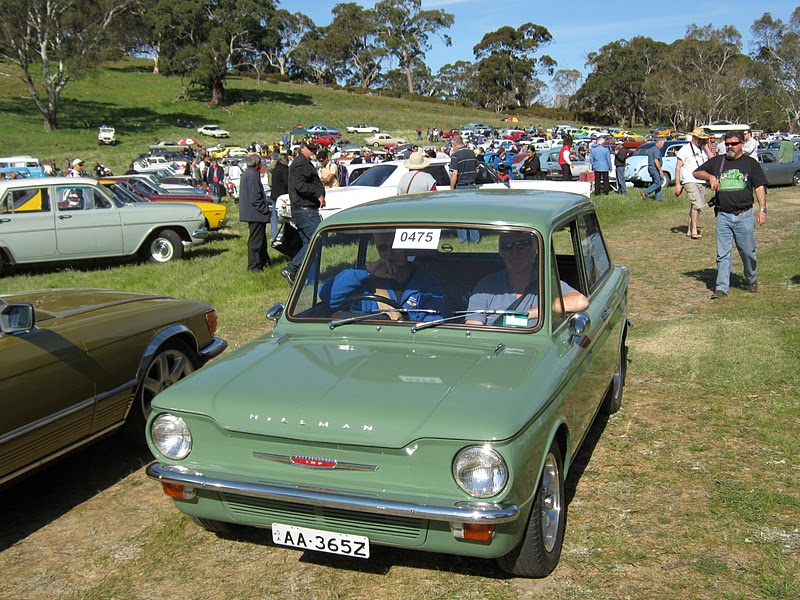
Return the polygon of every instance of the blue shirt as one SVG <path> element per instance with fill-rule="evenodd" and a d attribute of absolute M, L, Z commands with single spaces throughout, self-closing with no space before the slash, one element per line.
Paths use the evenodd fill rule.
<path fill-rule="evenodd" d="M 607 172 L 611 171 L 611 155 L 608 147 L 600 144 L 595 144 L 591 149 L 589 157 L 592 169 L 593 171 Z"/>
<path fill-rule="evenodd" d="M 469 300 L 468 310 L 508 310 L 517 300 L 517 293 L 508 280 L 507 271 L 505 270 L 487 275 L 477 283 Z M 534 280 L 522 299 L 512 311 L 521 313 L 538 306 L 538 281 Z M 490 325 L 502 325 L 504 315 L 466 314 L 466 320 L 479 322 Z M 562 281 L 561 285 L 562 295 L 575 290 Z M 538 319 L 528 319 L 528 328 L 536 325 Z"/>
<path fill-rule="evenodd" d="M 375 289 L 386 289 L 390 298 L 406 310 L 415 308 L 436 310 L 438 314 L 411 311 L 408 315 L 409 319 L 416 321 L 432 321 L 445 317 L 446 304 L 441 284 L 429 275 L 411 266 L 413 274 L 404 285 L 404 290 L 397 290 L 395 281 L 388 279 L 370 276 L 365 269 L 346 269 L 322 285 L 319 293 L 320 299 L 333 309 L 355 310 L 361 312 L 377 311 L 381 309 L 375 300 L 359 300 L 346 307 L 340 306 L 343 299 L 356 294 L 375 294 Z"/>
<path fill-rule="evenodd" d="M 655 161 L 658 160 L 660 165 L 662 165 L 663 155 L 662 150 L 655 145 L 648 149 L 647 153 L 648 163 L 648 167 L 656 167 Z"/>

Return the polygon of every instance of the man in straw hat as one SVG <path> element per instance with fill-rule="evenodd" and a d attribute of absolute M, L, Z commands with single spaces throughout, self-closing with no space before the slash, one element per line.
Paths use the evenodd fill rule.
<path fill-rule="evenodd" d="M 709 159 L 706 149 L 706 143 L 709 137 L 707 133 L 696 127 L 690 134 L 690 143 L 684 146 L 676 153 L 677 161 L 676 170 L 675 195 L 679 196 L 685 190 L 690 201 L 690 206 L 687 236 L 691 239 L 700 239 L 701 235 L 698 230 L 699 217 L 701 212 L 706 205 L 706 186 L 704 182 L 693 175 L 694 171 Z"/>
<path fill-rule="evenodd" d="M 401 179 L 398 184 L 397 189 L 398 195 L 404 194 L 434 191 L 436 190 L 436 182 L 433 176 L 423 170 L 430 165 L 430 158 L 425 156 L 420 150 L 412 153 L 408 159 L 404 161 L 403 165 L 409 170 Z"/>

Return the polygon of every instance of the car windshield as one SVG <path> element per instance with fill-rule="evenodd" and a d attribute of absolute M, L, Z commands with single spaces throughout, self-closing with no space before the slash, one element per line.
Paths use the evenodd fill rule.
<path fill-rule="evenodd" d="M 288 307 L 287 314 L 290 320 L 325 322 L 331 329 L 350 324 L 379 320 L 412 327 L 414 331 L 446 325 L 499 327 L 530 331 L 539 327 L 536 309 L 541 292 L 541 237 L 536 231 L 510 228 L 480 228 L 460 231 L 453 227 L 430 224 L 418 226 L 339 228 L 324 228 L 315 238 Z M 459 234 L 466 234 L 478 243 L 459 243 Z"/>
<path fill-rule="evenodd" d="M 358 177 L 357 181 L 351 184 L 352 186 L 375 187 L 380 187 L 398 167 L 395 165 L 378 165 L 373 167 L 366 169 L 364 173 Z"/>

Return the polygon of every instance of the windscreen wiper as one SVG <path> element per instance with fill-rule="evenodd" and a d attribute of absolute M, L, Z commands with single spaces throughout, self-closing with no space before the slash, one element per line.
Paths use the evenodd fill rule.
<path fill-rule="evenodd" d="M 329 322 L 328 326 L 332 330 L 340 326 L 369 319 L 377 315 L 396 313 L 408 314 L 412 313 L 439 314 L 439 311 L 432 309 L 424 309 L 414 308 L 410 309 L 402 308 L 389 308 L 387 309 L 374 310 L 367 313 Z"/>
<path fill-rule="evenodd" d="M 523 312 L 505 309 L 477 309 L 479 310 L 455 311 L 454 316 L 432 321 L 419 323 L 411 328 L 411 332 L 415 333 L 420 330 L 438 326 L 444 323 L 462 318 L 467 315 L 481 314 L 486 315 L 513 315 L 526 318 L 529 318 L 527 312 Z"/>

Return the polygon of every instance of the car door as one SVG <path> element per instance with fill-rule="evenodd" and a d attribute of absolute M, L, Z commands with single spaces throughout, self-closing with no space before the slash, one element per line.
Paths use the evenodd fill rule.
<path fill-rule="evenodd" d="M 94 408 L 94 385 L 89 361 L 80 342 L 68 333 L 38 326 L 33 330 L 11 335 L 0 334 L 0 403 L 0 482 L 12 475 L 55 455 L 87 436 L 91 430 Z"/>
<path fill-rule="evenodd" d="M 50 187 L 45 185 L 20 188 L 8 188 L 0 201 L 0 244 L 7 249 L 17 262 L 22 263 L 51 259 L 57 256 L 55 229 L 55 212 L 52 205 Z"/>
<path fill-rule="evenodd" d="M 82 183 L 73 184 L 57 186 L 55 190 L 57 215 L 56 222 L 56 233 L 57 247 L 59 255 L 66 258 L 116 256 L 123 255 L 123 233 L 119 210 L 109 197 L 96 186 Z"/>
<path fill-rule="evenodd" d="M 571 397 L 574 404 L 574 433 L 582 437 L 591 424 L 601 401 L 614 373 L 616 354 L 614 340 L 618 338 L 619 319 L 612 318 L 617 312 L 613 305 L 613 285 L 608 285 L 611 265 L 594 212 L 588 212 L 563 224 L 554 231 L 552 238 L 551 261 L 551 296 L 550 305 L 553 311 L 552 328 L 560 346 L 569 357 L 572 370 Z M 556 301 L 564 287 L 557 283 L 561 281 L 589 298 L 589 307 L 585 312 L 591 321 L 588 329 L 580 336 L 572 336 L 568 326 L 569 315 L 557 310 L 559 305 Z M 591 265 L 591 273 L 587 274 L 587 265 Z"/>

